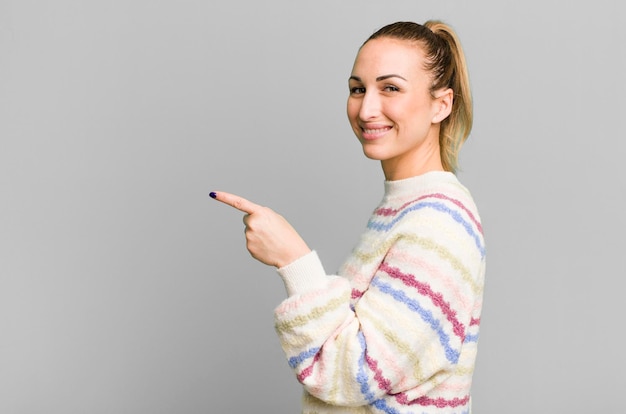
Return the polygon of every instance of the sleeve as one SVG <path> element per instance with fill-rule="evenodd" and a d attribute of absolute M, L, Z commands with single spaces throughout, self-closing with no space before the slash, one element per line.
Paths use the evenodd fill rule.
<path fill-rule="evenodd" d="M 276 329 L 290 366 L 307 391 L 315 397 L 330 404 L 342 406 L 358 406 L 372 404 L 385 395 L 398 394 L 406 398 L 418 398 L 443 381 L 455 371 L 471 323 L 473 310 L 482 290 L 480 275 L 484 260 L 483 235 L 457 220 L 434 211 L 405 216 L 384 243 L 383 258 L 364 292 L 354 291 L 347 279 L 337 276 L 327 276 L 315 252 L 280 270 L 290 296 L 275 311 Z M 357 252 L 350 259 L 352 267 L 369 258 L 366 252 Z"/>

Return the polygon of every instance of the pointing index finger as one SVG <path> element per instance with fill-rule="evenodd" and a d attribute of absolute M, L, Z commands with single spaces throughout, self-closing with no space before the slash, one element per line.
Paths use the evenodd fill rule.
<path fill-rule="evenodd" d="M 262 207 L 242 197 L 232 194 L 224 192 L 211 192 L 210 196 L 215 199 L 234 208 L 239 210 L 248 214 L 252 214 L 257 211 Z"/>

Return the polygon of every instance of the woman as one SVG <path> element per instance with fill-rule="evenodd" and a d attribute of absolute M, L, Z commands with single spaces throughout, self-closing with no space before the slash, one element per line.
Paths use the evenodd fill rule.
<path fill-rule="evenodd" d="M 466 64 L 458 39 L 449 26 L 436 20 L 424 23 L 399 22 L 381 28 L 363 44 L 357 55 L 349 81 L 348 118 L 367 158 L 380 160 L 385 177 L 385 195 L 367 225 L 367 229 L 337 275 L 327 275 L 318 257 L 282 217 L 269 209 L 228 193 L 212 192 L 210 196 L 245 212 L 247 246 L 253 257 L 266 264 L 276 266 L 290 296 L 275 310 L 276 328 L 289 363 L 304 387 L 303 413 L 466 413 L 470 411 L 470 389 L 475 360 L 484 282 L 485 250 L 479 215 L 469 193 L 454 176 L 459 148 L 471 131 L 472 109 Z"/>

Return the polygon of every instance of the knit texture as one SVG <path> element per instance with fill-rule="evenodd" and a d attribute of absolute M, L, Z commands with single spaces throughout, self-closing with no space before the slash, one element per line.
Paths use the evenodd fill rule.
<path fill-rule="evenodd" d="M 483 292 L 485 265 L 485 248 L 482 229 L 476 207 L 467 189 L 461 185 L 454 174 L 446 172 L 432 172 L 400 181 L 386 181 L 384 198 L 368 222 L 366 230 L 337 275 L 326 275 L 316 253 L 312 252 L 278 271 L 284 281 L 290 296 L 277 307 L 275 313 L 276 329 L 290 366 L 304 387 L 303 414 L 319 413 L 460 414 L 470 412 L 470 390 L 476 356 Z"/>

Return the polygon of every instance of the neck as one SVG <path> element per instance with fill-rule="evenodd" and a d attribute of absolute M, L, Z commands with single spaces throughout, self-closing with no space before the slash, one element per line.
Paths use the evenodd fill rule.
<path fill-rule="evenodd" d="M 408 178 L 420 175 L 432 171 L 444 171 L 438 144 L 425 153 L 414 154 L 410 157 L 397 159 L 397 158 L 382 160 L 381 164 L 385 177 L 386 181 L 394 181 Z"/>

